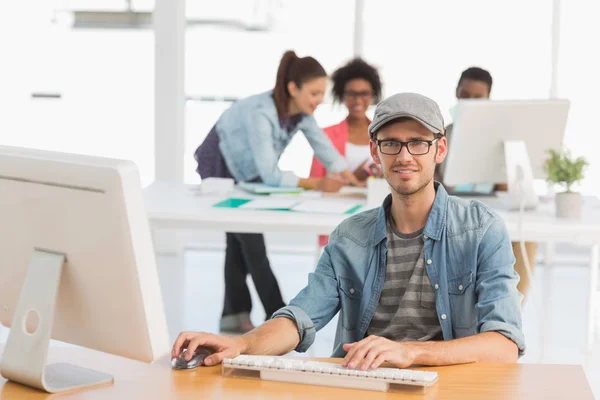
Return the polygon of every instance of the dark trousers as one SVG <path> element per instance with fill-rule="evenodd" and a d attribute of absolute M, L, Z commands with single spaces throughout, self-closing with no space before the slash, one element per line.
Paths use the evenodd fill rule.
<path fill-rule="evenodd" d="M 249 289 L 246 282 L 246 276 L 250 274 L 268 318 L 276 311 L 285 305 L 276 279 L 271 269 L 267 255 L 263 235 L 254 233 L 226 233 L 225 282 L 225 296 L 223 312 L 223 316 L 251 311 L 252 305 Z"/>

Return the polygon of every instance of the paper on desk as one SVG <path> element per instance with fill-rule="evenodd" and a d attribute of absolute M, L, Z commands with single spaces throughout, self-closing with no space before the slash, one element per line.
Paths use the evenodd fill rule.
<path fill-rule="evenodd" d="M 347 213 L 352 210 L 360 207 L 360 203 L 346 202 L 339 201 L 319 200 L 305 200 L 292 207 L 292 211 L 305 212 L 316 213 L 339 214 L 343 214 Z"/>
<path fill-rule="evenodd" d="M 296 197 L 292 198 L 288 197 L 266 197 L 264 198 L 260 198 L 254 199 L 238 207 L 241 209 L 252 209 L 275 210 L 289 210 L 301 201 Z"/>
<path fill-rule="evenodd" d="M 365 187 L 345 186 L 340 189 L 339 194 L 342 195 L 361 195 L 365 197 L 367 196 L 367 188 Z"/>

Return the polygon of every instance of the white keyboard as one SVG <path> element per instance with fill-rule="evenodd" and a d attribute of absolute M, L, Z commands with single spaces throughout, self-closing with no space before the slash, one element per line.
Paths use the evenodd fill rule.
<path fill-rule="evenodd" d="M 367 371 L 356 370 L 345 368 L 340 364 L 274 356 L 256 356 L 242 355 L 232 359 L 224 359 L 222 365 L 222 372 L 224 376 L 251 378 L 275 381 L 370 390 L 381 391 L 403 391 L 407 388 L 424 389 L 436 383 L 438 376 L 436 372 L 391 368 L 379 368 Z"/>

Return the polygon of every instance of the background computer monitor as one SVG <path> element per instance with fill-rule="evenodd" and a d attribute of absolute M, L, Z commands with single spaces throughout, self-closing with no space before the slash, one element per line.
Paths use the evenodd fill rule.
<path fill-rule="evenodd" d="M 55 392 L 112 381 L 109 375 L 65 365 L 51 365 L 44 369 L 49 338 L 150 363 L 169 352 L 167 327 L 149 227 L 144 205 L 137 168 L 132 162 L 27 149 L 0 146 L 0 321 L 7 326 L 12 326 L 0 365 L 0 371 L 5 378 L 51 392 Z"/>
<path fill-rule="evenodd" d="M 495 183 L 504 183 L 508 181 L 504 147 L 504 141 L 523 141 L 526 146 L 533 175 L 537 179 L 544 179 L 546 175 L 543 169 L 543 162 L 548 157 L 547 150 L 552 149 L 558 150 L 562 148 L 569 107 L 569 100 L 549 100 L 496 101 L 484 100 L 460 100 L 454 110 L 454 124 L 443 179 L 445 184 L 452 186 L 460 184 Z"/>

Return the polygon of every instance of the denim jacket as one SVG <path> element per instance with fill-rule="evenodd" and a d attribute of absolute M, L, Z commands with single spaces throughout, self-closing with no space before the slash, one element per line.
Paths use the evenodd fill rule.
<path fill-rule="evenodd" d="M 424 229 L 424 257 L 428 276 L 436 295 L 436 308 L 444 339 L 449 340 L 489 331 L 498 332 L 517 344 L 520 356 L 525 352 L 525 342 L 521 327 L 521 294 L 517 291 L 518 275 L 514 269 L 515 260 L 507 230 L 503 222 L 491 209 L 480 202 L 449 196 L 443 186 L 436 183 L 436 196 Z M 391 195 L 385 199 L 382 207 L 360 213 L 345 220 L 334 230 L 314 272 L 310 274 L 307 286 L 285 307 L 276 312 L 272 318 L 285 317 L 296 321 L 300 338 L 296 351 L 305 352 L 314 341 L 316 332 L 322 328 L 340 311 L 332 357 L 344 357 L 343 344 L 357 341 L 364 338 L 380 298 L 386 274 L 387 239 L 386 234 L 386 214 L 391 204 Z"/>
<path fill-rule="evenodd" d="M 295 127 L 289 132 L 280 122 L 272 95 L 272 90 L 261 94 L 248 97 L 238 101 L 225 111 L 216 123 L 216 128 L 219 138 L 219 148 L 230 172 L 238 181 L 249 181 L 259 177 L 266 185 L 288 187 L 296 187 L 299 179 L 293 172 L 280 170 L 278 166 L 279 158 L 297 131 L 301 130 L 314 151 L 316 156 L 326 167 L 328 171 L 336 173 L 347 169 L 347 163 L 334 147 L 330 140 L 319 126 L 312 115 L 305 115 Z"/>

